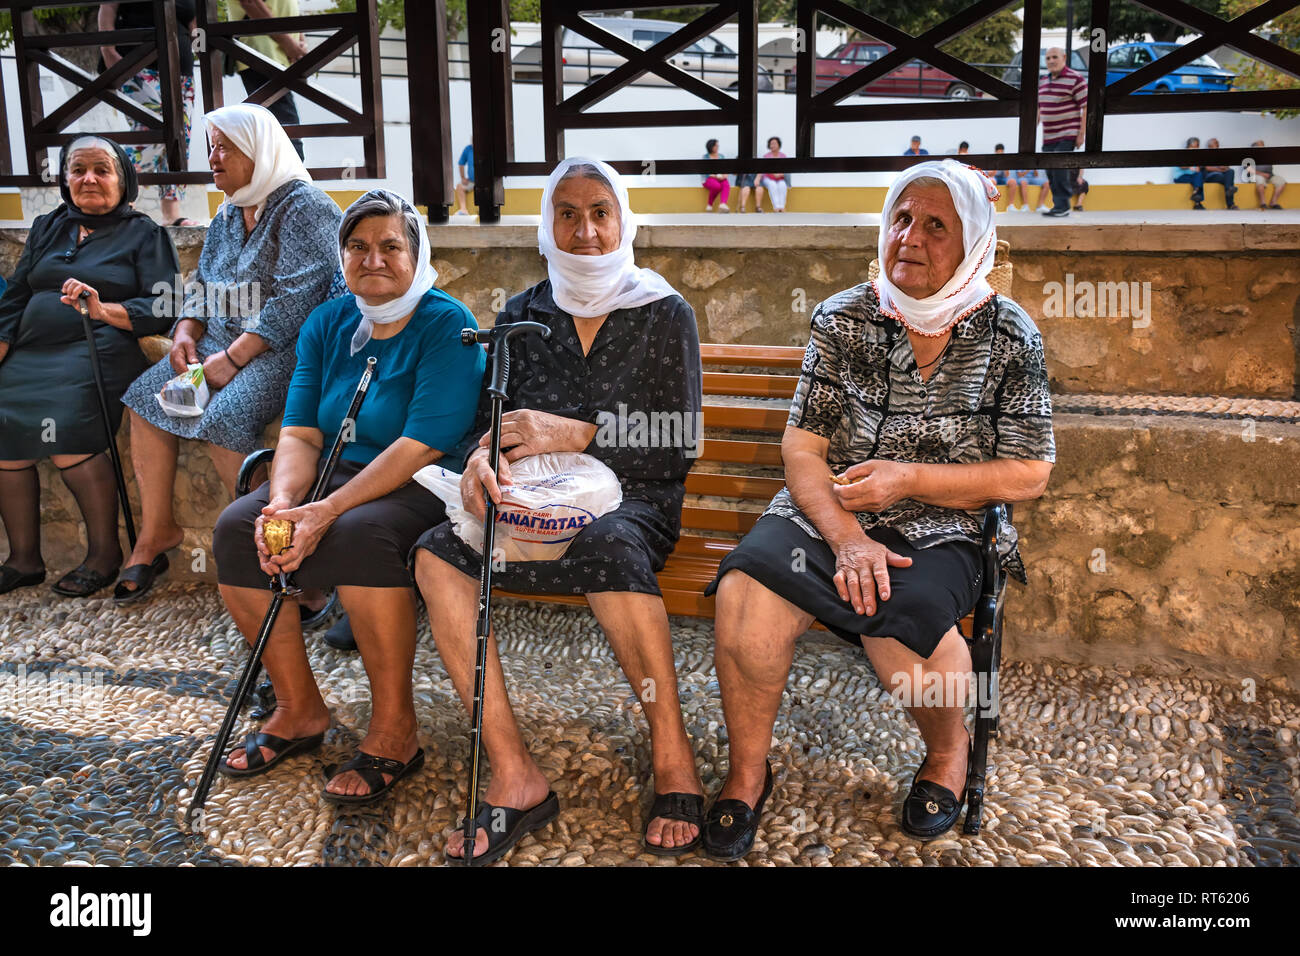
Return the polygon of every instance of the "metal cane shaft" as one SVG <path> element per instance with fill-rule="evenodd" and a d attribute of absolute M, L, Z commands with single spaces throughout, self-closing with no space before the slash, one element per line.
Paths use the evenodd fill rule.
<path fill-rule="evenodd" d="M 125 482 L 123 467 L 117 446 L 106 397 L 102 370 L 94 340 L 93 328 L 83 293 L 80 308 L 84 331 L 90 354 L 90 361 L 107 442 L 107 449 L 114 472 L 119 500 L 124 518 L 129 542 L 133 550 L 136 545 L 137 536 Z"/>
<path fill-rule="evenodd" d="M 194 816 L 202 810 L 228 743 L 240 710 L 243 699 L 257 672 L 284 599 L 282 591 L 275 591 L 259 632 L 218 733 L 217 738 L 187 812 L 187 821 L 192 822 Z"/>
<path fill-rule="evenodd" d="M 485 493 L 485 509 L 483 551 L 481 563 L 479 605 L 477 623 L 471 746 L 471 759 L 467 814 L 464 827 L 464 857 L 468 865 L 472 865 L 477 826 L 474 822 L 477 815 L 477 797 L 480 779 L 482 750 L 481 737 L 487 649 L 490 636 L 490 597 L 497 507 L 490 496 Z M 488 462 L 492 473 L 496 475 L 499 462 L 502 399 L 497 395 L 492 396 L 492 426 L 490 434 Z"/>

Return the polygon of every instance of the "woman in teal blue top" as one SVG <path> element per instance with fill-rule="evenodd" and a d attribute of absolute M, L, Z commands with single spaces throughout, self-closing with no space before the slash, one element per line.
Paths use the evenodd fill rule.
<path fill-rule="evenodd" d="M 421 765 L 411 685 L 417 624 L 406 557 L 421 532 L 445 519 L 441 501 L 410 479 L 416 470 L 439 460 L 458 470 L 462 463 L 453 457 L 472 424 L 485 368 L 484 350 L 461 344 L 460 331 L 478 327 L 465 305 L 433 287 L 427 229 L 416 210 L 395 194 L 378 189 L 364 195 L 345 213 L 340 230 L 341 265 L 351 293 L 316 308 L 303 326 L 270 481 L 224 510 L 213 535 L 221 595 L 242 633 L 252 643 L 270 602 L 267 575 L 290 570 L 303 588 L 338 589 L 372 686 L 371 725 L 355 756 L 334 774 L 322 796 L 338 803 L 371 802 Z M 220 764 L 223 772 L 236 777 L 260 774 L 285 757 L 318 748 L 331 719 L 310 670 L 295 602 L 284 603 L 263 659 L 275 690 L 277 706 L 261 733 L 253 733 Z M 377 360 L 374 380 L 324 498 L 302 506 L 322 464 L 322 451 L 336 436 L 369 356 Z M 294 521 L 292 546 L 280 556 L 270 556 L 262 532 L 263 522 L 272 516 Z"/>

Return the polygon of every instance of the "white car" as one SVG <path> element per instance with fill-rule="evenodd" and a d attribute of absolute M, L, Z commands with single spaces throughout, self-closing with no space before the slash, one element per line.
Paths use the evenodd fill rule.
<path fill-rule="evenodd" d="M 722 41 L 706 36 L 669 59 L 668 63 L 696 76 L 716 87 L 733 90 L 737 88 L 739 55 Z M 562 36 L 563 82 L 571 84 L 587 84 L 608 74 L 625 62 L 623 58 L 588 38 L 566 28 Z M 641 49 L 646 49 L 667 38 L 684 25 L 676 22 L 623 17 L 601 18 L 586 18 L 595 25 L 617 35 Z M 542 82 L 541 43 L 535 43 L 524 47 L 513 59 L 513 79 L 520 82 Z M 761 92 L 772 91 L 773 85 L 771 70 L 758 66 L 757 89 Z M 669 81 L 655 73 L 646 73 L 634 81 L 635 85 L 671 86 Z"/>

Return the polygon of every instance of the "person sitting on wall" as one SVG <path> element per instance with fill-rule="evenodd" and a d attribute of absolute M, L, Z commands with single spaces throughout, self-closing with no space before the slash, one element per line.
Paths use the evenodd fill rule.
<path fill-rule="evenodd" d="M 1198 166 L 1188 166 L 1186 167 L 1174 167 L 1173 174 L 1173 183 L 1187 183 L 1192 186 L 1191 197 L 1193 210 L 1204 210 L 1203 200 L 1204 196 L 1203 188 L 1204 176 L 1202 168 Z M 1199 148 L 1200 142 L 1197 137 L 1190 137 L 1185 144 L 1187 149 Z"/>
<path fill-rule="evenodd" d="M 913 165 L 896 179 L 886 196 L 879 245 L 880 277 L 821 301 L 812 314 L 812 330 L 782 443 L 786 484 L 739 546 L 724 557 L 706 594 L 716 593 L 716 665 L 729 739 L 729 775 L 707 817 L 703 837 L 706 853 L 719 860 L 739 859 L 751 849 L 774 778 L 767 754 L 798 637 L 816 620 L 850 643 L 863 646 L 883 686 L 903 699 L 928 748 L 902 809 L 901 827 L 921 840 L 936 837 L 954 825 L 964 802 L 970 740 L 964 722 L 972 659 L 956 625 L 975 606 L 982 579 L 979 510 L 992 503 L 1030 500 L 1043 494 L 1055 457 L 1048 381 L 1040 332 L 1019 304 L 994 292 L 986 280 L 994 261 L 996 188 L 983 173 L 952 160 Z M 1005 522 L 996 535 L 1003 567 L 1024 582 L 1015 528 Z M 941 701 L 921 700 L 921 687 L 908 687 L 917 673 L 947 689 Z"/>

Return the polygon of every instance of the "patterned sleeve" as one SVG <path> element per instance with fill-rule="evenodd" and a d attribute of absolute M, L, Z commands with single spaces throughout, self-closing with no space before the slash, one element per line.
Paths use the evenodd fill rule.
<path fill-rule="evenodd" d="M 294 201 L 295 206 L 280 222 L 273 238 L 268 236 L 264 250 L 266 287 L 261 290 L 261 308 L 257 315 L 244 321 L 244 329 L 263 338 L 274 351 L 293 350 L 300 329 L 311 311 L 326 301 L 337 267 L 337 235 L 341 213 L 334 202 L 317 189 Z"/>
<path fill-rule="evenodd" d="M 840 359 L 838 338 L 826 308 L 826 302 L 821 302 L 814 308 L 811 325 L 811 336 L 802 362 L 801 373 L 792 402 L 787 424 L 810 432 L 828 440 L 832 438 L 841 422 L 844 408 L 844 394 L 840 379 Z"/>
<path fill-rule="evenodd" d="M 995 399 L 995 438 L 994 453 L 996 457 L 1054 462 L 1056 458 L 1052 421 L 1051 398 L 1041 335 L 1034 329 L 1027 337 L 1023 334 L 1013 334 L 1011 350 Z"/>

